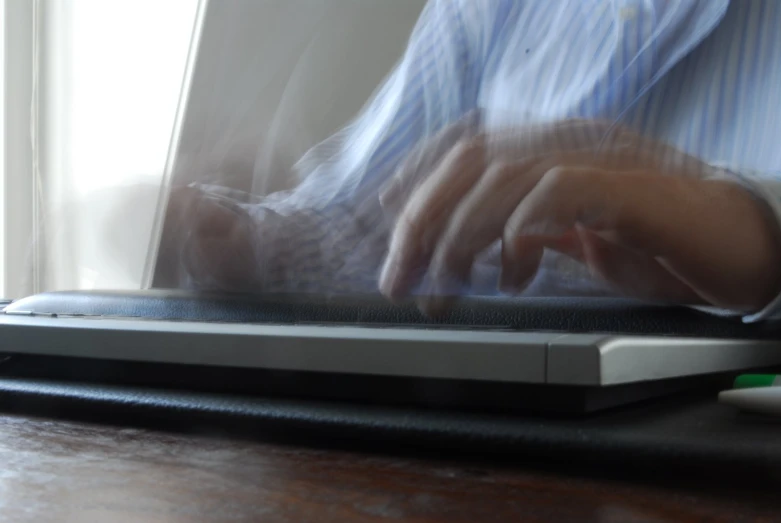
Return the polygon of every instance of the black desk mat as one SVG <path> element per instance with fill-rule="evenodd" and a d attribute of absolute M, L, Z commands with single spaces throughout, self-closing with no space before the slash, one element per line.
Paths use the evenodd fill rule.
<path fill-rule="evenodd" d="M 731 480 L 760 475 L 778 479 L 781 468 L 781 421 L 744 415 L 715 401 L 716 389 L 668 397 L 586 417 L 558 417 L 534 415 L 463 412 L 270 397 L 255 397 L 28 379 L 0 378 L 0 411 L 114 423 L 140 423 L 202 433 L 228 433 L 292 443 L 335 444 L 349 448 L 363 447 L 433 452 L 450 456 L 479 455 L 508 461 L 580 464 L 593 467 L 641 468 L 667 474 L 701 474 L 705 471 L 732 475 Z"/>

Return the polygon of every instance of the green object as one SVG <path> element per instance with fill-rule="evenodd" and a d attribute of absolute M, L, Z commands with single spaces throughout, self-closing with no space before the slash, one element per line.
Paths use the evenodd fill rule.
<path fill-rule="evenodd" d="M 733 388 L 738 389 L 753 388 L 764 387 L 781 386 L 781 376 L 773 374 L 748 374 L 739 376 L 734 380 Z"/>

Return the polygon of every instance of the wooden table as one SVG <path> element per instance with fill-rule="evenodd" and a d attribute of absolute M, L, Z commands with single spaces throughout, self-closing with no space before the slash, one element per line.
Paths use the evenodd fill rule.
<path fill-rule="evenodd" d="M 189 522 L 193 521 L 334 522 L 410 521 L 415 522 L 488 522 L 492 521 L 621 523 L 676 521 L 781 521 L 780 503 L 772 493 L 734 492 L 707 485 L 659 486 L 490 465 L 454 464 L 441 461 L 293 447 L 242 440 L 0 415 L 0 520 L 16 522 Z"/>

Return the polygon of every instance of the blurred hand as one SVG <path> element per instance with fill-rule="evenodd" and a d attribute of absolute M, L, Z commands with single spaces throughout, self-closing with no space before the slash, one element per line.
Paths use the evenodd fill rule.
<path fill-rule="evenodd" d="M 743 312 L 758 311 L 776 295 L 781 287 L 781 244 L 777 227 L 764 204 L 732 179 L 714 177 L 715 169 L 670 147 L 599 122 L 569 121 L 483 135 L 461 127 L 456 133 L 450 127 L 419 148 L 381 195 L 381 203 L 396 220 L 388 254 L 380 279 L 381 292 L 392 299 L 404 298 L 427 272 L 432 285 L 419 300 L 422 310 L 435 315 L 451 304 L 463 282 L 467 282 L 476 256 L 499 239 L 502 244 L 501 289 L 511 293 L 521 292 L 537 272 L 544 249 L 556 251 L 582 262 L 595 277 L 605 280 L 626 295 L 642 299 L 685 304 L 706 304 Z"/>
<path fill-rule="evenodd" d="M 252 288 L 259 273 L 255 252 L 253 248 L 256 234 L 255 224 L 243 207 L 230 199 L 189 187 L 182 187 L 174 190 L 170 196 L 168 214 L 169 240 L 177 243 L 178 260 L 166 261 L 169 265 L 174 264 L 180 281 L 190 280 L 200 289 L 243 291 Z"/>

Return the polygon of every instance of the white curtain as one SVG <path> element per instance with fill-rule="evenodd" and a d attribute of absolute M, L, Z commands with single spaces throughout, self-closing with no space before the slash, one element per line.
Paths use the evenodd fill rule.
<path fill-rule="evenodd" d="M 42 243 L 40 290 L 108 288 L 140 288 L 157 202 L 168 152 L 198 5 L 197 0 L 40 0 L 39 26 L 39 136 L 36 153 L 39 160 L 41 213 L 37 240 Z"/>
<path fill-rule="evenodd" d="M 0 297 L 4 297 L 6 292 L 6 284 L 5 280 L 6 268 L 6 236 L 5 232 L 6 228 L 5 210 L 6 192 L 6 155 L 5 151 L 6 137 L 6 112 L 5 108 L 6 104 L 6 91 L 5 87 L 6 69 L 6 23 L 7 17 L 5 0 L 0 0 L 0 212 Z"/>

